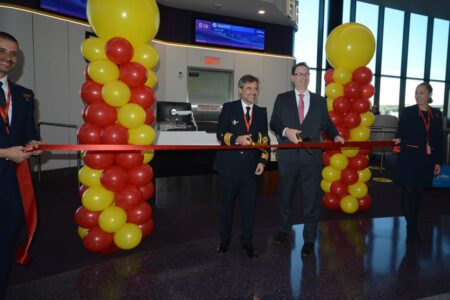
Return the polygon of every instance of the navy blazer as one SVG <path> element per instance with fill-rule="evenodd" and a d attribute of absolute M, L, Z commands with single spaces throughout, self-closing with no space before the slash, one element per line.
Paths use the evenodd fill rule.
<path fill-rule="evenodd" d="M 274 107 L 270 123 L 270 127 L 277 136 L 279 144 L 289 144 L 291 143 L 286 136 L 282 135 L 284 129 L 288 128 L 301 130 L 301 137 L 311 137 L 313 143 L 320 142 L 321 130 L 332 140 L 339 134 L 331 120 L 328 113 L 326 99 L 316 94 L 310 92 L 310 106 L 302 124 L 300 123 L 296 99 L 295 98 L 295 91 L 292 90 L 278 95 L 275 101 Z M 322 150 L 319 148 L 312 149 L 312 155 L 308 153 L 305 149 L 283 149 L 279 148 L 277 154 L 278 160 L 293 161 L 298 160 L 297 153 L 300 154 L 302 162 L 307 163 L 320 163 L 322 160 Z"/>
<path fill-rule="evenodd" d="M 260 107 L 254 104 L 251 123 L 248 133 L 247 131 L 241 100 L 238 100 L 224 104 L 219 117 L 217 132 L 217 137 L 222 145 L 236 145 L 236 138 L 241 135 L 252 134 L 252 141 L 258 142 L 258 133 L 261 133 L 265 142 L 271 144 L 268 136 L 267 113 L 266 108 Z M 228 174 L 232 174 L 238 171 L 247 171 L 250 173 L 254 172 L 258 163 L 266 164 L 269 156 L 256 149 L 245 150 L 241 149 L 236 150 L 219 150 L 216 155 L 213 166 L 216 171 Z"/>

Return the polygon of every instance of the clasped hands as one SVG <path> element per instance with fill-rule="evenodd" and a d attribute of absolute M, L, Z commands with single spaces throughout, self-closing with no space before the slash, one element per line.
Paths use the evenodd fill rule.
<path fill-rule="evenodd" d="M 4 151 L 4 157 L 5 157 L 11 160 L 16 163 L 20 163 L 23 162 L 33 155 L 40 155 L 43 151 L 39 149 L 39 145 L 45 144 L 45 142 L 33 140 L 30 140 L 26 146 L 15 146 L 3 149 Z"/>

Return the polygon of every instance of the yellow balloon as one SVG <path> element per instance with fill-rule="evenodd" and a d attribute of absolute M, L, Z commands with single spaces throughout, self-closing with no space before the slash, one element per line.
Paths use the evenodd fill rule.
<path fill-rule="evenodd" d="M 154 157 L 154 150 L 145 150 L 144 152 L 143 150 L 144 156 L 143 163 L 146 164 L 150 162 Z M 151 145 L 153 143 L 152 141 Z"/>
<path fill-rule="evenodd" d="M 91 61 L 103 59 L 107 59 L 106 53 L 105 50 L 105 41 L 102 40 L 98 38 L 91 37 L 91 38 L 86 39 L 82 42 L 81 47 L 81 51 L 83 56 L 89 61 Z"/>
<path fill-rule="evenodd" d="M 349 158 L 353 157 L 357 155 L 359 151 L 359 148 L 357 147 L 342 147 L 341 150 L 342 154 Z"/>
<path fill-rule="evenodd" d="M 358 67 L 367 65 L 372 58 L 375 50 L 375 40 L 371 31 L 364 25 L 357 23 L 346 23 L 335 28 L 328 37 L 326 45 L 326 52 L 327 58 L 330 63 L 335 69 L 343 67 L 349 69 L 351 73 Z"/>
<path fill-rule="evenodd" d="M 78 234 L 82 240 L 83 238 L 84 240 L 84 236 L 89 229 L 90 228 L 86 228 L 79 226 L 78 227 Z"/>
<path fill-rule="evenodd" d="M 135 247 L 141 242 L 142 238 L 142 232 L 141 230 L 136 224 L 132 223 L 126 223 L 123 227 L 116 232 L 114 234 L 114 241 L 117 247 L 121 248 L 122 249 L 131 249 Z"/>
<path fill-rule="evenodd" d="M 326 166 L 322 171 L 322 177 L 326 180 L 330 182 L 333 182 L 340 179 L 341 175 L 341 171 L 334 168 L 330 166 Z"/>
<path fill-rule="evenodd" d="M 354 184 L 348 186 L 348 188 L 349 194 L 356 198 L 361 198 L 365 196 L 367 194 L 368 190 L 366 183 L 360 182 L 359 181 Z"/>
<path fill-rule="evenodd" d="M 149 87 L 152 88 L 156 85 L 157 81 L 156 73 L 152 70 L 147 68 L 148 76 L 147 80 L 144 85 Z"/>
<path fill-rule="evenodd" d="M 339 84 L 344 85 L 352 80 L 352 72 L 346 68 L 340 67 L 341 68 L 336 68 L 333 73 L 333 78 L 335 82 Z"/>
<path fill-rule="evenodd" d="M 103 170 L 101 170 L 93 169 L 85 165 L 80 170 L 78 174 L 78 177 L 80 181 L 80 183 L 86 186 L 91 187 L 100 185 L 100 177 Z"/>
<path fill-rule="evenodd" d="M 129 136 L 128 141 L 129 144 L 138 145 L 149 145 L 153 143 L 155 139 L 155 133 L 153 129 L 153 128 L 148 125 L 144 124 L 139 127 L 130 129 L 128 131 Z M 145 160 L 145 156 L 144 154 L 144 158 Z"/>
<path fill-rule="evenodd" d="M 146 114 L 144 109 L 139 105 L 134 103 L 127 103 L 119 109 L 117 117 L 119 123 L 125 127 L 130 129 L 139 127 L 144 124 L 146 118 Z"/>
<path fill-rule="evenodd" d="M 130 99 L 131 95 L 131 91 L 127 84 L 121 81 L 116 81 L 108 82 L 103 86 L 102 91 L 102 96 L 105 102 L 110 105 L 116 107 L 120 107 L 128 103 Z"/>
<path fill-rule="evenodd" d="M 146 44 L 145 45 L 141 45 L 137 47 L 135 49 L 133 57 L 131 61 L 139 63 L 143 65 L 146 69 L 150 69 L 154 67 L 158 63 L 159 59 L 159 57 L 158 53 L 154 47 L 150 45 Z"/>
<path fill-rule="evenodd" d="M 369 180 L 370 180 L 372 174 L 369 168 L 364 168 L 366 169 L 358 170 L 357 169 L 358 177 L 358 181 L 363 183 L 368 181 Z"/>
<path fill-rule="evenodd" d="M 322 189 L 325 193 L 329 193 L 330 191 L 331 185 L 332 183 L 324 179 L 322 179 L 320 185 Z"/>
<path fill-rule="evenodd" d="M 334 168 L 338 170 L 342 170 L 346 168 L 348 165 L 348 160 L 346 156 L 344 154 L 336 153 L 337 154 L 333 154 L 330 159 L 330 165 Z"/>
<path fill-rule="evenodd" d="M 101 186 L 94 186 L 87 189 L 84 193 L 82 197 L 82 203 L 85 208 L 92 211 L 100 211 L 110 206 L 113 201 L 114 197 L 114 193 L 106 189 Z"/>
<path fill-rule="evenodd" d="M 328 112 L 333 111 L 333 104 L 334 98 L 327 98 L 327 110 L 330 111 Z"/>
<path fill-rule="evenodd" d="M 101 60 L 96 60 L 89 63 L 88 69 L 88 73 L 91 79 L 96 82 L 100 84 L 104 84 L 109 82 L 119 80 L 119 69 L 117 65 L 110 61 L 105 59 L 99 59 Z"/>
<path fill-rule="evenodd" d="M 359 126 L 350 130 L 350 136 L 352 140 L 353 141 L 366 141 L 369 139 L 370 135 L 370 131 L 367 127 Z"/>
<path fill-rule="evenodd" d="M 356 198 L 350 195 L 347 195 L 342 198 L 340 202 L 340 206 L 343 212 L 350 214 L 355 213 L 358 209 L 359 204 Z"/>
<path fill-rule="evenodd" d="M 117 206 L 112 207 L 108 207 L 103 210 L 100 214 L 98 219 L 99 227 L 106 232 L 112 233 L 117 231 L 123 227 L 126 223 L 127 219 L 127 215 L 125 211 L 121 208 Z"/>
<path fill-rule="evenodd" d="M 108 40 L 114 37 L 121 37 L 126 39 L 134 45 L 146 44 L 154 38 L 159 28 L 160 19 L 159 10 L 155 0 L 135 0 L 131 1 L 119 0 L 89 0 L 87 3 L 86 12 L 89 22 L 97 35 L 104 40 Z"/>
<path fill-rule="evenodd" d="M 333 82 L 326 86 L 325 92 L 326 96 L 333 99 L 344 95 L 344 87 L 340 84 Z"/>
<path fill-rule="evenodd" d="M 375 119 L 375 117 L 372 112 L 369 111 L 362 114 L 360 114 L 361 120 L 360 126 L 369 127 L 374 123 Z"/>

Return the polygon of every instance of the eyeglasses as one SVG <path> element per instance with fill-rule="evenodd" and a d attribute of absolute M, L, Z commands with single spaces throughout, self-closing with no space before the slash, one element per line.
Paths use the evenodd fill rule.
<path fill-rule="evenodd" d="M 294 75 L 292 76 L 303 77 L 309 77 L 310 75 L 310 73 L 295 73 L 291 75 Z"/>

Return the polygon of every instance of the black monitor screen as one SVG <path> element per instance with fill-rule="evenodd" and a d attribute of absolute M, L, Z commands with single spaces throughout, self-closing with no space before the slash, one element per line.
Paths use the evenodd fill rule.
<path fill-rule="evenodd" d="M 227 46 L 241 48 L 259 50 L 264 50 L 265 42 L 265 30 L 257 28 L 243 26 L 239 26 L 225 23 L 195 19 L 195 42 L 202 43 Z"/>
<path fill-rule="evenodd" d="M 176 122 L 174 123 L 191 122 L 192 120 L 191 107 L 191 103 L 183 102 L 179 102 L 157 101 L 157 121 L 162 122 Z"/>
<path fill-rule="evenodd" d="M 56 12 L 58 13 L 76 17 L 82 19 L 87 19 L 86 12 L 86 6 L 87 0 L 40 0 L 40 7 L 43 9 Z"/>

